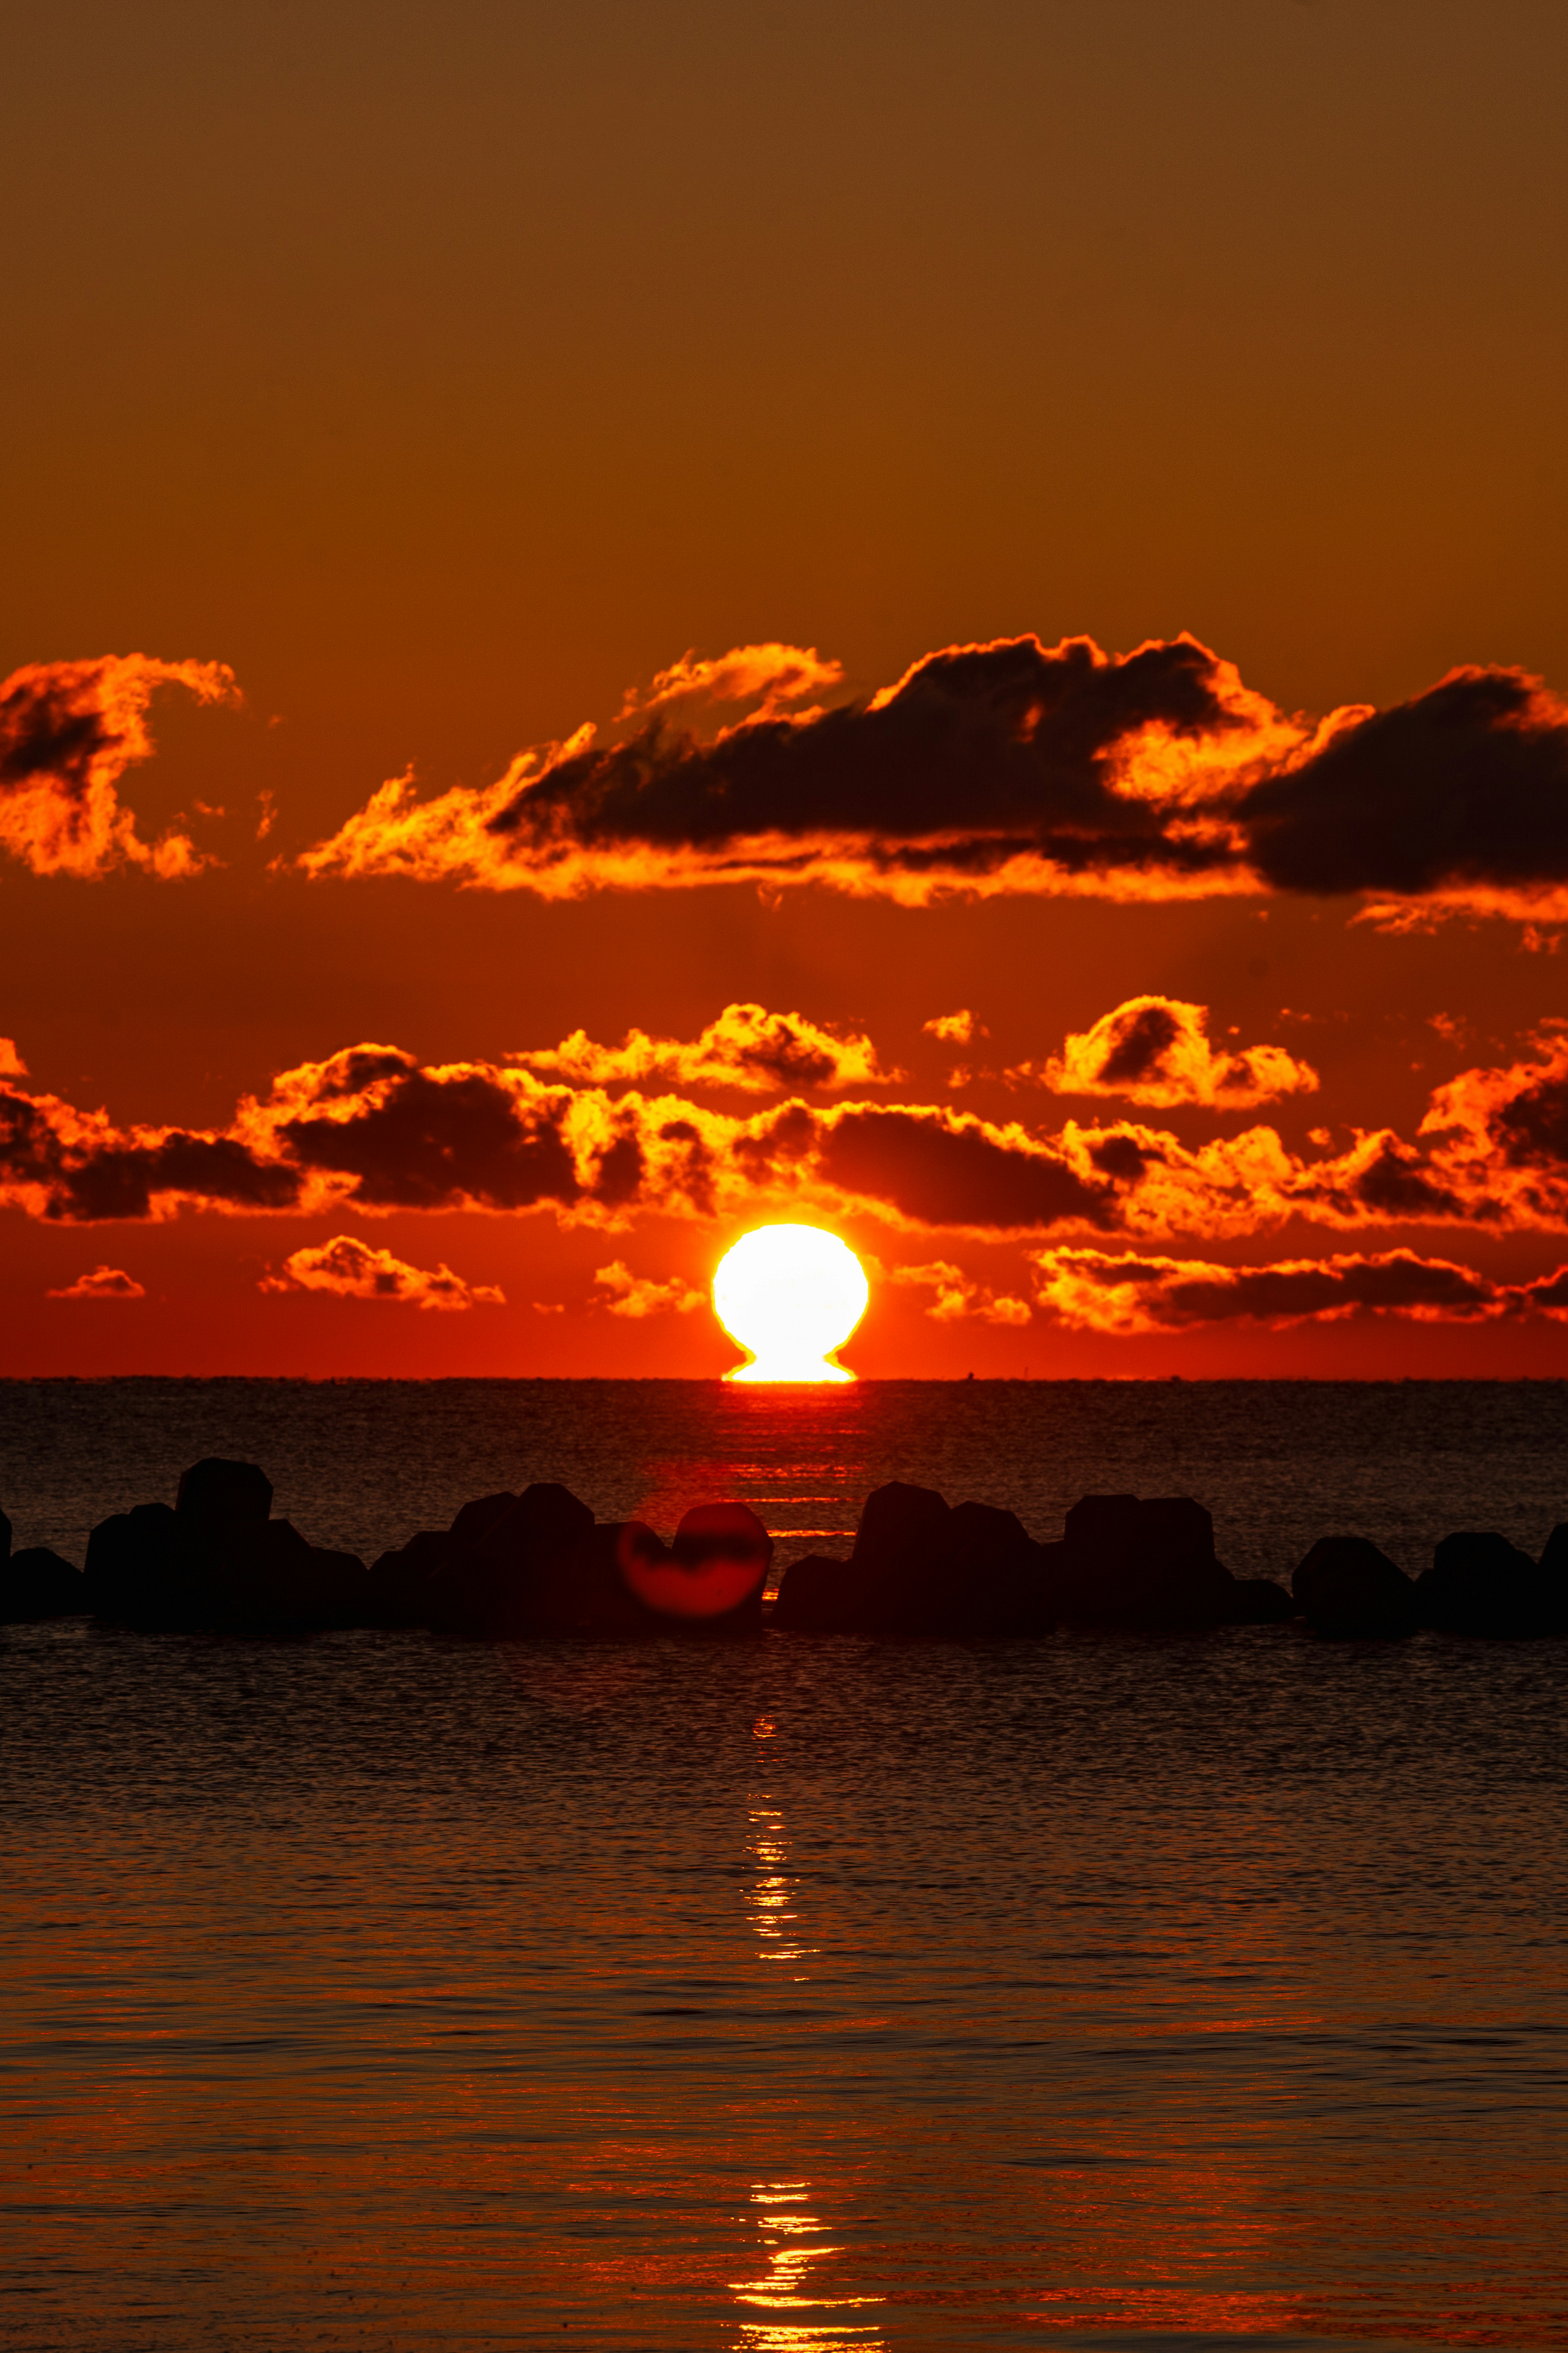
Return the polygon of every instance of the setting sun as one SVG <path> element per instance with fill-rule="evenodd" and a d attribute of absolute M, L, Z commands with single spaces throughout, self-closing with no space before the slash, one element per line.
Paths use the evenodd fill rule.
<path fill-rule="evenodd" d="M 721 1261 L 713 1281 L 714 1309 L 726 1331 L 752 1358 L 726 1377 L 740 1382 L 846 1382 L 857 1377 L 828 1358 L 850 1335 L 864 1314 L 869 1293 L 865 1271 L 853 1250 L 835 1234 L 809 1225 L 782 1224 L 755 1229 L 737 1241 Z"/>

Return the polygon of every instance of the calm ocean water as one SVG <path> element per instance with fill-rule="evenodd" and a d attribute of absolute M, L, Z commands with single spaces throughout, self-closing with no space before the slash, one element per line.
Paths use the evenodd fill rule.
<path fill-rule="evenodd" d="M 0 2333 L 16 2346 L 141 2353 L 283 2348 L 917 2348 L 1169 2337 L 1568 2345 L 1568 1815 L 1562 1728 L 1568 1643 L 1321 1644 L 1297 1629 L 985 1644 L 768 1638 L 755 1647 L 481 1645 L 362 1631 L 294 1644 L 133 1636 L 73 1623 L 1 1634 Z M 556 1475 L 607 1517 L 637 1510 L 668 1532 L 684 1504 L 723 1491 L 752 1500 L 791 1554 L 842 1543 L 868 1488 L 896 1474 L 1014 1508 L 1042 1536 L 1083 1491 L 1191 1492 L 1210 1504 L 1229 1567 L 1285 1576 L 1317 1534 L 1366 1532 L 1413 1571 L 1449 1529 L 1495 1526 L 1534 1551 L 1568 1508 L 1568 1389 L 1558 1384 L 868 1384 L 803 1397 L 683 1383 L 128 1383 L 0 1384 L 0 1494 L 24 1542 L 80 1556 L 88 1526 L 215 1451 L 258 1459 L 306 1535 L 370 1555 L 480 1493 Z"/>

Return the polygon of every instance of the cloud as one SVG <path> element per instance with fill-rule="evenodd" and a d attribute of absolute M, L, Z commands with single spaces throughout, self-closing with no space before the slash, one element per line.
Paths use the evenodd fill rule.
<path fill-rule="evenodd" d="M 1206 1034 L 1207 1007 L 1155 995 L 1142 995 L 1126 1000 L 1083 1032 L 1068 1035 L 1060 1055 L 1039 1065 L 1026 1063 L 1006 1073 L 1010 1080 L 1033 1080 L 1060 1094 L 1119 1095 L 1151 1108 L 1195 1103 L 1213 1108 L 1245 1108 L 1292 1092 L 1317 1091 L 1318 1072 L 1280 1048 L 1266 1044 L 1230 1051 L 1212 1048 Z"/>
<path fill-rule="evenodd" d="M 1130 1254 L 1114 1256 L 1093 1250 L 1053 1249 L 1032 1253 L 1039 1273 L 1038 1305 L 1070 1327 L 1122 1335 L 1172 1330 L 1246 1319 L 1277 1328 L 1300 1322 L 1337 1320 L 1362 1311 L 1427 1322 L 1472 1322 L 1520 1312 L 1531 1304 L 1568 1312 L 1568 1269 L 1533 1286 L 1500 1286 L 1464 1267 L 1403 1250 L 1368 1255 L 1350 1254 L 1240 1269 L 1197 1261 Z"/>
<path fill-rule="evenodd" d="M 952 1322 L 973 1318 L 999 1324 L 1020 1326 L 1032 1320 L 1029 1303 L 1015 1296 L 1000 1295 L 969 1277 L 960 1266 L 944 1261 L 926 1264 L 896 1266 L 884 1271 L 884 1280 L 896 1286 L 931 1288 L 934 1297 L 924 1312 L 938 1322 Z"/>
<path fill-rule="evenodd" d="M 1389 711 L 1345 705 L 1319 721 L 1286 713 L 1245 686 L 1235 667 L 1185 634 L 1112 656 L 1081 636 L 1048 648 L 1033 636 L 937 650 L 877 694 L 847 701 L 837 666 L 795 648 L 744 648 L 706 663 L 689 656 L 626 702 L 604 739 L 594 726 L 519 754 L 495 783 L 420 800 L 410 775 L 392 780 L 299 863 L 310 875 L 399 874 L 564 898 L 595 888 L 668 888 L 750 881 L 771 889 L 809 882 L 918 905 L 945 894 L 1079 893 L 1145 900 L 1272 891 L 1366 896 L 1370 919 L 1395 925 L 1465 909 L 1538 923 L 1568 920 L 1568 706 L 1521 670 L 1467 667 Z M 692 726 L 689 706 L 738 695 L 759 706 L 714 734 Z M 808 690 L 828 695 L 826 706 L 788 713 L 781 702 Z"/>
<path fill-rule="evenodd" d="M 1181 894 L 1239 887 L 1230 828 L 1205 812 L 1307 736 L 1243 686 L 1236 670 L 1188 637 L 1109 657 L 1086 638 L 1048 649 L 1028 637 L 934 652 L 870 699 L 791 716 L 764 709 L 705 739 L 631 702 L 631 732 L 601 744 L 594 726 L 519 754 L 497 783 L 419 801 L 408 776 L 389 781 L 331 839 L 306 851 L 299 863 L 309 875 L 405 874 L 563 897 L 597 887 L 678 887 L 714 881 L 817 882 L 920 904 L 945 892 L 1087 889 L 1123 895 Z"/>
<path fill-rule="evenodd" d="M 945 1042 L 968 1044 L 975 1034 L 975 1018 L 968 1008 L 961 1008 L 951 1014 L 933 1018 L 921 1025 L 923 1032 Z"/>
<path fill-rule="evenodd" d="M 657 674 L 647 689 L 628 689 L 617 717 L 623 721 L 683 703 L 759 702 L 758 717 L 772 718 L 781 705 L 807 694 L 831 691 L 844 685 L 844 671 L 838 661 L 820 658 L 816 649 L 801 649 L 776 641 L 735 648 L 719 658 L 699 659 L 691 649 L 679 661 Z"/>
<path fill-rule="evenodd" d="M 0 845 L 36 873 L 98 879 L 117 866 L 134 865 L 165 879 L 192 873 L 207 861 L 184 832 L 171 829 L 152 844 L 138 837 L 134 812 L 121 806 L 117 791 L 127 767 L 148 757 L 153 747 L 145 719 L 153 693 L 163 685 L 180 685 L 205 703 L 237 700 L 233 673 L 223 663 L 169 662 L 134 654 L 25 665 L 0 683 Z"/>
<path fill-rule="evenodd" d="M 147 1125 L 116 1126 L 103 1111 L 82 1112 L 50 1093 L 26 1093 L 14 1084 L 0 1082 L 0 1201 L 47 1221 L 90 1222 L 169 1216 L 183 1204 L 235 1211 L 296 1208 L 300 1199 L 301 1179 L 297 1169 L 258 1159 L 249 1145 L 233 1134 Z"/>
<path fill-rule="evenodd" d="M 279 1072 L 265 1093 L 244 1097 L 223 1130 L 126 1124 L 0 1079 L 0 1200 L 56 1223 L 169 1218 L 189 1208 L 226 1214 L 374 1215 L 394 1211 L 550 1212 L 564 1224 L 620 1230 L 647 1213 L 701 1220 L 773 1210 L 875 1215 L 892 1227 L 994 1236 L 1062 1233 L 1234 1240 L 1300 1219 L 1343 1231 L 1414 1225 L 1477 1225 L 1497 1233 L 1568 1230 L 1568 1025 L 1541 1032 L 1534 1059 L 1500 1070 L 1474 1070 L 1439 1088 L 1414 1142 L 1389 1130 L 1360 1131 L 1336 1154 L 1321 1133 L 1314 1157 L 1295 1152 L 1267 1124 L 1189 1145 L 1167 1129 L 1128 1119 L 1041 1131 L 928 1103 L 810 1103 L 796 1096 L 745 1115 L 707 1107 L 687 1093 L 566 1085 L 515 1065 L 469 1061 L 426 1065 L 399 1047 L 368 1043 Z"/>
<path fill-rule="evenodd" d="M 616 1261 L 596 1271 L 593 1280 L 614 1294 L 606 1303 L 611 1314 L 634 1319 L 671 1312 L 688 1314 L 707 1304 L 708 1293 L 676 1276 L 664 1282 L 635 1276 L 624 1261 Z"/>
<path fill-rule="evenodd" d="M 0 1038 L 0 1077 L 23 1077 L 26 1075 L 26 1066 L 18 1054 L 15 1041 L 7 1038 Z"/>
<path fill-rule="evenodd" d="M 619 1049 L 595 1044 L 579 1029 L 554 1049 L 520 1052 L 510 1059 L 532 1071 L 557 1075 L 578 1086 L 657 1079 L 688 1086 L 735 1088 L 750 1092 L 775 1092 L 787 1085 L 839 1088 L 858 1084 L 887 1084 L 903 1077 L 901 1071 L 882 1070 L 870 1038 L 816 1024 L 798 1013 L 773 1014 L 754 1002 L 727 1006 L 694 1041 L 656 1039 L 634 1028 Z"/>
<path fill-rule="evenodd" d="M 46 1296 L 52 1299 L 100 1299 L 130 1300 L 145 1298 L 145 1288 L 122 1270 L 104 1263 L 79 1276 L 72 1284 L 47 1291 Z"/>
<path fill-rule="evenodd" d="M 1568 705 L 1517 668 L 1456 668 L 1429 691 L 1387 711 L 1347 710 L 1327 723 L 1311 753 L 1251 786 L 1237 808 L 1251 863 L 1269 888 L 1311 893 L 1373 892 L 1390 896 L 1373 913 L 1394 922 L 1413 902 L 1554 918 L 1568 910 Z"/>
<path fill-rule="evenodd" d="M 285 1261 L 280 1274 L 265 1276 L 257 1286 L 265 1293 L 287 1293 L 298 1290 L 322 1292 L 344 1298 L 397 1302 L 444 1312 L 467 1310 L 477 1305 L 504 1304 L 504 1294 L 498 1287 L 468 1283 L 443 1263 L 433 1270 L 421 1269 L 357 1238 L 342 1234 L 323 1244 L 298 1249 Z"/>

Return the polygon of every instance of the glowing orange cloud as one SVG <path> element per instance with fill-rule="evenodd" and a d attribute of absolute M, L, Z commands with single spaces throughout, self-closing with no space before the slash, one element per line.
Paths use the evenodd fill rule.
<path fill-rule="evenodd" d="M 739 647 L 718 658 L 699 659 L 693 650 L 656 676 L 647 689 L 628 689 L 617 717 L 621 722 L 685 702 L 759 702 L 758 718 L 772 718 L 782 705 L 807 694 L 835 691 L 844 684 L 844 671 L 838 661 L 820 658 L 816 649 L 801 649 L 777 641 Z"/>
<path fill-rule="evenodd" d="M 968 1008 L 961 1008 L 951 1014 L 933 1018 L 921 1024 L 922 1032 L 946 1043 L 968 1044 L 975 1033 L 975 1018 Z"/>
<path fill-rule="evenodd" d="M 172 829 L 152 844 L 138 837 L 134 812 L 121 805 L 117 790 L 127 767 L 148 757 L 153 747 L 145 719 L 152 694 L 162 685 L 180 685 L 205 703 L 237 700 L 233 672 L 222 663 L 169 662 L 134 655 L 27 665 L 0 682 L 0 846 L 35 872 L 95 880 L 117 866 L 132 864 L 165 879 L 189 875 L 208 861 L 186 834 Z"/>
<path fill-rule="evenodd" d="M 68 1285 L 48 1290 L 45 1295 L 50 1299 L 72 1300 L 89 1299 L 136 1300 L 146 1297 L 145 1287 L 122 1270 L 102 1263 Z"/>
<path fill-rule="evenodd" d="M 596 1044 L 579 1029 L 554 1049 L 522 1051 L 510 1058 L 527 1069 L 561 1077 L 578 1086 L 657 1079 L 688 1086 L 734 1088 L 748 1092 L 775 1092 L 787 1084 L 833 1088 L 896 1082 L 904 1073 L 882 1069 L 870 1038 L 813 1023 L 799 1013 L 773 1014 L 755 1003 L 731 1004 L 692 1041 L 656 1039 L 634 1028 L 618 1049 Z"/>
<path fill-rule="evenodd" d="M 1464 1266 L 1400 1250 L 1369 1255 L 1349 1254 L 1238 1268 L 1205 1261 L 1131 1254 L 1114 1256 L 1092 1250 L 1054 1249 L 1032 1254 L 1039 1271 L 1038 1305 L 1068 1326 L 1123 1335 L 1244 1319 L 1279 1328 L 1307 1321 L 1330 1321 L 1363 1312 L 1426 1322 L 1472 1322 L 1535 1312 L 1561 1320 L 1568 1317 L 1568 1267 L 1527 1285 L 1499 1284 Z"/>
<path fill-rule="evenodd" d="M 1060 1055 L 1037 1065 L 1026 1063 L 1006 1074 L 1015 1081 L 1033 1079 L 1058 1093 L 1122 1096 L 1139 1104 L 1160 1108 L 1189 1103 L 1215 1108 L 1245 1108 L 1293 1092 L 1316 1091 L 1319 1073 L 1281 1048 L 1266 1044 L 1235 1050 L 1215 1050 L 1206 1034 L 1208 1008 L 1157 995 L 1143 995 L 1126 1000 L 1083 1032 L 1068 1035 Z"/>
<path fill-rule="evenodd" d="M 638 1320 L 665 1313 L 689 1314 L 707 1304 L 707 1293 L 677 1276 L 664 1282 L 634 1275 L 624 1261 L 618 1260 L 595 1271 L 594 1282 L 613 1293 L 605 1303 L 610 1314 Z"/>
<path fill-rule="evenodd" d="M 1469 910 L 1532 921 L 1568 920 L 1568 707 L 1522 670 L 1467 667 L 1392 710 L 1347 705 L 1317 721 L 1285 713 L 1245 685 L 1235 667 L 1186 634 L 1112 656 L 1084 637 L 1047 647 L 1034 636 L 941 649 L 869 698 L 787 713 L 780 703 L 806 690 L 839 691 L 837 666 L 796 649 L 751 646 L 706 662 L 689 656 L 626 702 L 605 741 L 593 725 L 520 754 L 492 785 L 419 799 L 410 775 L 393 779 L 298 864 L 310 876 L 399 875 L 563 898 L 593 890 L 809 883 L 919 906 L 948 894 L 1074 893 L 1142 902 L 1275 891 L 1364 896 L 1368 919 L 1396 924 Z M 668 723 L 671 707 L 729 696 L 760 698 L 757 708 L 712 735 Z"/>
<path fill-rule="evenodd" d="M 126 1124 L 0 1078 L 0 1200 L 52 1222 L 168 1219 L 184 1206 L 231 1214 L 379 1214 L 402 1210 L 550 1211 L 564 1223 L 621 1230 L 647 1212 L 695 1220 L 802 1209 L 871 1213 L 894 1228 L 1001 1236 L 1076 1229 L 1085 1233 L 1241 1239 L 1300 1219 L 1342 1230 L 1406 1225 L 1479 1224 L 1496 1233 L 1568 1230 L 1568 1029 L 1539 1038 L 1537 1060 L 1468 1073 L 1437 1091 L 1415 1143 L 1385 1130 L 1356 1133 L 1345 1150 L 1306 1158 L 1264 1124 L 1190 1146 L 1169 1131 L 1127 1120 L 1042 1133 L 931 1104 L 849 1102 L 822 1108 L 794 1097 L 745 1118 L 684 1096 L 548 1083 L 526 1069 L 472 1060 L 426 1066 L 400 1048 L 368 1043 L 279 1073 L 267 1094 L 244 1097 L 224 1130 Z"/>
<path fill-rule="evenodd" d="M 321 1245 L 301 1248 L 289 1256 L 279 1274 L 264 1277 L 257 1286 L 264 1292 L 314 1291 L 360 1300 L 409 1303 L 423 1310 L 460 1311 L 484 1304 L 505 1304 L 503 1292 L 493 1286 L 468 1283 L 443 1263 L 433 1270 L 420 1269 L 354 1237 L 341 1235 Z"/>
<path fill-rule="evenodd" d="M 885 1270 L 885 1279 L 896 1286 L 931 1288 L 934 1297 L 924 1312 L 937 1322 L 949 1323 L 972 1318 L 1000 1325 L 1022 1326 L 1030 1321 L 1032 1311 L 1026 1301 L 1006 1294 L 1000 1295 L 968 1276 L 961 1267 L 948 1261 L 920 1264 L 906 1264 Z"/>

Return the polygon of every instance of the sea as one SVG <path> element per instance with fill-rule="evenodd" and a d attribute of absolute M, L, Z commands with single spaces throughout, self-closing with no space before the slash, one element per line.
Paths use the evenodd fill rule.
<path fill-rule="evenodd" d="M 1325 1642 L 1298 1625 L 1163 1637 L 1075 1632 L 1033 1641 L 898 1641 L 768 1634 L 754 1643 L 487 1643 L 371 1630 L 288 1641 L 137 1634 L 79 1620 L 0 1629 L 0 2340 L 22 2353 L 348 2353 L 579 2345 L 621 2353 L 903 2353 L 903 2348 L 1568 2345 L 1568 1641 Z M 47 1543 L 79 1563 L 98 1518 L 173 1493 L 183 1466 L 213 1452 L 261 1462 L 284 1514 L 313 1541 L 372 1556 L 477 1495 L 560 1478 L 605 1518 L 638 1514 L 668 1535 L 688 1504 L 730 1494 L 751 1503 L 791 1557 L 847 1549 L 866 1493 L 894 1476 L 1013 1509 L 1042 1538 L 1082 1493 L 1190 1493 L 1209 1505 L 1227 1566 L 1284 1579 L 1319 1535 L 1366 1534 L 1414 1574 L 1447 1532 L 1494 1527 L 1534 1553 L 1568 1510 L 1568 1387 L 1559 1383 L 871 1382 L 805 1391 L 683 1382 L 142 1380 L 0 1383 L 0 1495 L 20 1544 Z"/>

